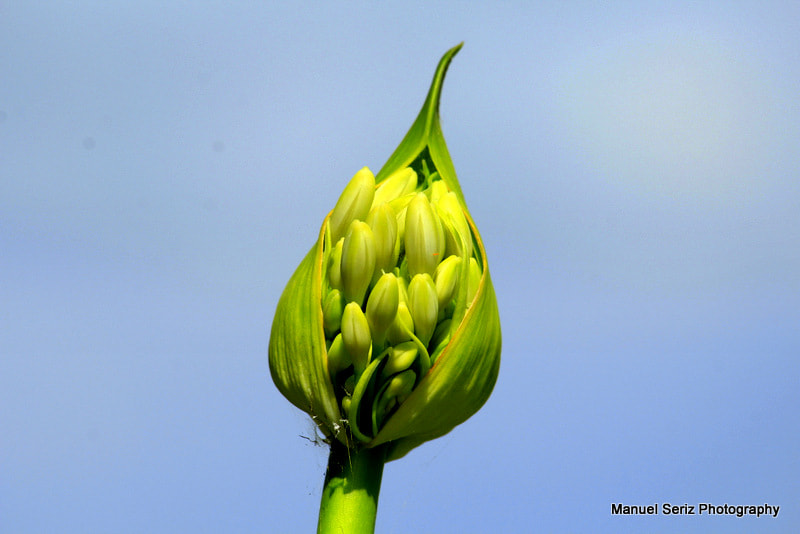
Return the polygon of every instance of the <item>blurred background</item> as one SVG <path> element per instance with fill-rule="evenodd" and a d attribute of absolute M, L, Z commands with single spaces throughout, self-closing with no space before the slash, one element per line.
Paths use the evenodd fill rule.
<path fill-rule="evenodd" d="M 441 53 L 464 40 L 448 72 L 441 109 L 443 129 L 465 196 L 486 244 L 504 327 L 503 362 L 494 395 L 478 414 L 448 435 L 385 467 L 377 527 L 379 533 L 588 532 L 797 532 L 800 527 L 800 105 L 800 8 L 796 2 L 391 2 L 373 3 L 149 2 L 3 2 L 0 13 L 0 533 L 314 532 L 327 455 L 308 418 L 279 395 L 268 374 L 267 347 L 272 315 L 284 285 L 314 240 L 324 217 L 353 173 L 366 164 L 377 173 L 416 117 Z M 700 503 L 781 506 L 778 518 L 611 516 L 611 502 L 631 505 Z"/>

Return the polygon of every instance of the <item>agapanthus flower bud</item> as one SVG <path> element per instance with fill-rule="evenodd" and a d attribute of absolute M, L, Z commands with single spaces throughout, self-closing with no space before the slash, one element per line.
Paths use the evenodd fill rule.
<path fill-rule="evenodd" d="M 435 285 L 431 276 L 426 273 L 421 273 L 414 276 L 409 284 L 408 293 L 408 306 L 414 321 L 415 333 L 423 345 L 427 345 L 436 327 L 438 315 L 438 299 Z"/>
<path fill-rule="evenodd" d="M 375 243 L 372 231 L 365 222 L 356 220 L 351 223 L 343 243 L 341 265 L 342 291 L 346 301 L 362 304 L 366 292 L 371 282 L 375 264 Z"/>
<path fill-rule="evenodd" d="M 328 371 L 333 378 L 338 373 L 352 365 L 352 360 L 343 343 L 342 334 L 340 333 L 336 335 L 327 351 Z"/>
<path fill-rule="evenodd" d="M 342 316 L 341 331 L 343 345 L 349 354 L 355 368 L 357 374 L 364 370 L 368 364 L 372 340 L 367 319 L 359 305 L 354 302 L 351 302 L 346 305 Z"/>
<path fill-rule="evenodd" d="M 340 237 L 344 236 L 350 225 L 355 220 L 363 220 L 369 211 L 374 199 L 375 185 L 375 179 L 373 173 L 365 166 L 355 174 L 344 190 L 331 213 L 329 225 L 332 240 L 334 244 Z"/>
<path fill-rule="evenodd" d="M 399 248 L 397 245 L 397 218 L 395 213 L 388 203 L 383 203 L 372 208 L 367 217 L 366 221 L 372 230 L 376 249 L 375 271 L 372 279 L 375 280 L 385 272 L 391 272 L 396 265 L 399 252 Z"/>
<path fill-rule="evenodd" d="M 328 258 L 327 265 L 327 275 L 330 287 L 341 290 L 342 288 L 341 265 L 342 254 L 344 241 L 344 236 L 337 241 Z"/>
<path fill-rule="evenodd" d="M 461 257 L 468 258 L 472 256 L 472 241 L 469 226 L 464 215 L 463 209 L 459 203 L 456 196 L 453 192 L 450 192 L 440 197 L 436 205 L 437 211 L 444 229 L 446 247 L 446 255 L 455 255 Z"/>
<path fill-rule="evenodd" d="M 418 193 L 411 201 L 407 208 L 404 231 L 405 235 L 405 251 L 408 262 L 408 271 L 412 276 L 421 273 L 433 274 L 444 253 L 445 243 L 443 229 L 436 213 L 424 193 Z"/>
<path fill-rule="evenodd" d="M 405 167 L 395 172 L 380 183 L 374 194 L 373 206 L 377 206 L 383 203 L 387 203 L 404 196 L 414 191 L 417 185 L 417 173 L 409 167 Z"/>
<path fill-rule="evenodd" d="M 438 203 L 441 198 L 448 193 L 447 187 L 441 179 L 437 179 L 431 178 L 431 185 L 427 192 L 429 200 L 431 205 L 435 207 Z"/>
<path fill-rule="evenodd" d="M 453 255 L 448 257 L 438 265 L 433 277 L 438 301 L 438 305 L 440 313 L 452 302 L 460 275 L 460 266 L 463 258 Z"/>
<path fill-rule="evenodd" d="M 467 207 L 439 127 L 438 110 L 443 76 L 456 47 L 441 61 L 423 109 L 404 140 L 375 177 L 366 167 L 353 176 L 330 214 L 324 220 L 317 241 L 293 275 L 278 303 L 270 339 L 270 370 L 277 387 L 293 403 L 310 414 L 328 439 L 337 440 L 351 449 L 384 447 L 387 460 L 399 458 L 421 443 L 443 435 L 475 413 L 488 398 L 498 375 L 501 340 L 499 316 L 484 246 Z"/>
<path fill-rule="evenodd" d="M 342 315 L 345 304 L 343 296 L 338 289 L 332 289 L 327 295 L 323 304 L 323 327 L 327 337 L 334 337 L 336 332 L 340 330 Z"/>
<path fill-rule="evenodd" d="M 409 369 L 393 376 L 388 382 L 385 387 L 379 394 L 378 401 L 375 408 L 376 416 L 376 421 L 380 421 L 384 419 L 390 410 L 396 407 L 396 405 L 404 401 L 411 392 L 416 382 L 417 376 L 415 372 Z"/>
<path fill-rule="evenodd" d="M 419 350 L 417 344 L 408 340 L 407 342 L 400 343 L 391 348 L 385 365 L 382 371 L 382 377 L 389 377 L 395 374 L 403 371 L 409 368 L 417 358 Z"/>
<path fill-rule="evenodd" d="M 402 300 L 398 305 L 397 313 L 394 320 L 387 331 L 387 339 L 391 345 L 397 345 L 401 343 L 412 339 L 414 330 L 414 324 L 412 315 L 405 300 Z"/>
<path fill-rule="evenodd" d="M 366 309 L 366 316 L 374 339 L 378 344 L 382 344 L 387 330 L 391 325 L 397 314 L 399 299 L 399 292 L 397 280 L 394 274 L 390 272 L 382 275 L 372 290 L 368 299 Z"/>

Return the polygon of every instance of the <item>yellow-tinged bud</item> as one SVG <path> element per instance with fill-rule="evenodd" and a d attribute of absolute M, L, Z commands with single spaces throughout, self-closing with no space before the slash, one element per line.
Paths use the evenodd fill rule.
<path fill-rule="evenodd" d="M 382 376 L 387 377 L 405 370 L 409 368 L 414 362 L 418 355 L 418 348 L 415 342 L 408 341 L 396 345 L 390 349 L 390 351 L 387 362 L 382 371 Z"/>
<path fill-rule="evenodd" d="M 408 166 L 395 172 L 380 183 L 374 194 L 373 206 L 377 206 L 383 203 L 390 202 L 398 198 L 413 192 L 417 185 L 417 173 Z"/>
<path fill-rule="evenodd" d="M 443 258 L 445 243 L 443 230 L 438 217 L 424 193 L 418 193 L 408 205 L 405 222 L 405 252 L 408 263 L 408 271 L 411 276 L 421 273 L 433 274 L 437 265 Z"/>
<path fill-rule="evenodd" d="M 399 299 L 399 292 L 397 280 L 394 274 L 390 273 L 386 273 L 381 276 L 371 292 L 367 302 L 366 311 L 366 315 L 373 337 L 377 340 L 382 341 L 387 330 L 394 320 L 397 314 Z"/>
<path fill-rule="evenodd" d="M 438 315 L 438 299 L 434 282 L 430 275 L 426 273 L 414 275 L 409 285 L 408 292 L 408 304 L 414 323 L 416 336 L 421 341 L 423 345 L 427 346 L 436 327 Z"/>
<path fill-rule="evenodd" d="M 375 243 L 376 253 L 375 272 L 373 276 L 373 280 L 377 279 L 383 272 L 391 272 L 394 268 L 397 262 L 399 250 L 397 246 L 397 220 L 396 215 L 392 208 L 387 204 L 384 203 L 372 208 L 367 217 L 366 221 L 372 230 Z"/>
<path fill-rule="evenodd" d="M 410 393 L 416 380 L 416 374 L 411 370 L 406 370 L 393 377 L 384 393 L 387 398 L 396 397 Z"/>
<path fill-rule="evenodd" d="M 459 256 L 448 256 L 438 265 L 434 274 L 434 279 L 438 301 L 439 310 L 442 311 L 452 301 L 460 276 L 460 267 L 462 260 Z"/>
<path fill-rule="evenodd" d="M 440 198 L 441 198 L 448 193 L 447 185 L 441 180 L 437 180 L 432 182 L 430 187 L 428 191 L 429 193 L 429 200 L 432 206 L 436 206 Z"/>
<path fill-rule="evenodd" d="M 444 230 L 446 246 L 446 254 L 464 257 L 472 257 L 472 236 L 462 208 L 456 196 L 453 192 L 449 192 L 441 197 L 436 204 L 438 214 L 442 223 Z"/>
<path fill-rule="evenodd" d="M 336 374 L 341 371 L 352 365 L 351 357 L 343 345 L 342 334 L 337 334 L 327 352 L 328 371 L 333 378 Z"/>
<path fill-rule="evenodd" d="M 342 315 L 345 304 L 344 298 L 338 289 L 332 289 L 327 295 L 323 304 L 323 327 L 327 338 L 332 338 L 340 328 Z"/>
<path fill-rule="evenodd" d="M 404 221 L 405 215 L 405 210 L 411 201 L 416 195 L 415 191 L 396 198 L 388 203 L 394 212 L 398 214 L 398 223 Z"/>
<path fill-rule="evenodd" d="M 369 356 L 372 340 L 367 319 L 359 305 L 354 302 L 350 302 L 345 306 L 342 318 L 341 331 L 343 344 L 350 356 L 357 375 L 363 371 L 369 362 Z"/>
<path fill-rule="evenodd" d="M 363 220 L 368 213 L 373 202 L 375 187 L 375 178 L 373 174 L 368 168 L 364 167 L 356 173 L 345 188 L 331 214 L 329 224 L 332 242 L 336 242 L 340 237 L 344 236 L 350 225 L 355 220 Z"/>
<path fill-rule="evenodd" d="M 386 385 L 382 392 L 374 409 L 376 413 L 376 420 L 381 421 L 399 404 L 405 400 L 411 392 L 416 382 L 417 375 L 414 371 L 409 369 L 398 374 L 392 377 Z"/>
<path fill-rule="evenodd" d="M 352 221 L 344 240 L 342 251 L 341 269 L 342 291 L 347 302 L 356 302 L 360 306 L 364 299 L 365 294 L 371 282 L 375 264 L 375 246 L 374 237 L 369 225 L 361 221 Z"/>
<path fill-rule="evenodd" d="M 343 250 L 344 238 L 342 237 L 337 241 L 330 254 L 328 260 L 327 274 L 329 283 L 332 288 L 338 289 L 342 288 L 341 268 L 342 250 Z"/>

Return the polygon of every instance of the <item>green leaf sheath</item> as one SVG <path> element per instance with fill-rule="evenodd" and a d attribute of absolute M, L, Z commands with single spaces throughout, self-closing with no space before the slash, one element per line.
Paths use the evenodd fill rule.
<path fill-rule="evenodd" d="M 375 525 L 379 493 L 384 463 L 384 447 L 349 449 L 337 441 L 333 440 L 321 501 L 317 534 L 373 534 Z"/>
<path fill-rule="evenodd" d="M 270 354 L 269 365 L 273 381 L 284 396 L 297 407 L 309 414 L 325 435 L 329 437 L 336 434 L 341 417 L 329 378 L 322 325 L 320 277 L 322 250 L 318 245 L 309 252 L 290 280 L 279 301 L 272 327 L 269 350 Z M 280 358 L 274 355 L 287 355 Z"/>

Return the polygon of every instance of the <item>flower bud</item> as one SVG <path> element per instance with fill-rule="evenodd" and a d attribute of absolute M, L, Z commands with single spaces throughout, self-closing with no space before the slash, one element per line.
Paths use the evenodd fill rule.
<path fill-rule="evenodd" d="M 373 173 L 365 166 L 355 174 L 344 190 L 331 213 L 329 225 L 332 242 L 338 241 L 345 233 L 354 220 L 363 220 L 369 211 L 373 201 L 375 189 L 375 178 Z"/>
<path fill-rule="evenodd" d="M 438 265 L 434 274 L 434 280 L 438 302 L 438 306 L 440 313 L 452 301 L 460 275 L 460 266 L 462 261 L 461 257 L 455 256 L 449 256 Z"/>
<path fill-rule="evenodd" d="M 327 275 L 329 283 L 332 288 L 338 289 L 342 289 L 341 266 L 341 262 L 344 240 L 343 236 L 336 243 L 336 244 L 331 251 L 327 263 Z"/>
<path fill-rule="evenodd" d="M 343 344 L 342 335 L 341 333 L 336 335 L 327 353 L 328 370 L 332 378 L 341 371 L 353 364 L 350 356 Z"/>
<path fill-rule="evenodd" d="M 344 299 L 340 291 L 336 289 L 332 289 L 327 295 L 323 304 L 323 327 L 327 338 L 333 338 L 336 332 L 340 329 L 343 310 L 345 304 Z"/>
<path fill-rule="evenodd" d="M 417 377 L 414 371 L 409 369 L 398 374 L 392 377 L 381 394 L 375 409 L 376 413 L 376 419 L 381 422 L 393 408 L 398 404 L 404 401 L 411 392 L 416 382 Z"/>
<path fill-rule="evenodd" d="M 342 340 L 343 344 L 350 356 L 354 366 L 357 375 L 365 369 L 369 361 L 369 356 L 372 340 L 367 319 L 359 305 L 354 302 L 350 302 L 345 306 L 342 318 L 341 330 Z"/>
<path fill-rule="evenodd" d="M 389 202 L 413 192 L 417 185 L 417 173 L 409 167 L 405 167 L 395 172 L 380 183 L 374 194 L 373 207 Z"/>
<path fill-rule="evenodd" d="M 433 181 L 433 178 L 431 178 L 432 182 L 430 187 L 428 191 L 428 197 L 431 205 L 436 206 L 439 201 L 442 197 L 448 193 L 448 190 L 445 184 L 441 179 Z"/>
<path fill-rule="evenodd" d="M 386 363 L 382 371 L 382 376 L 387 377 L 405 370 L 409 368 L 417 358 L 419 350 L 415 342 L 408 341 L 396 345 L 390 349 L 389 355 Z"/>
<path fill-rule="evenodd" d="M 437 265 L 441 261 L 445 245 L 444 234 L 438 217 L 424 193 L 418 193 L 410 203 L 407 208 L 405 223 L 405 251 L 408 262 L 408 269 L 411 276 L 421 273 L 433 274 Z"/>
<path fill-rule="evenodd" d="M 393 377 L 384 393 L 384 395 L 388 398 L 401 396 L 410 393 L 416 380 L 416 376 L 414 372 L 415 371 L 407 370 Z"/>
<path fill-rule="evenodd" d="M 397 314 L 399 299 L 399 292 L 397 280 L 394 274 L 390 273 L 385 273 L 380 278 L 371 292 L 367 302 L 366 311 L 366 315 L 369 326 L 375 340 L 381 343 L 387 330 L 394 320 Z"/>
<path fill-rule="evenodd" d="M 438 214 L 443 225 L 446 245 L 445 247 L 447 255 L 455 255 L 461 257 L 471 257 L 472 253 L 472 238 L 470 228 L 464 216 L 463 210 L 456 196 L 453 192 L 449 192 L 441 197 L 436 204 Z"/>
<path fill-rule="evenodd" d="M 373 280 L 377 279 L 383 272 L 391 272 L 394 268 L 397 262 L 397 253 L 399 250 L 397 246 L 397 219 L 395 213 L 389 205 L 384 203 L 374 207 L 368 214 L 366 221 L 372 230 L 375 242 L 376 254 L 375 271 L 373 276 Z"/>
<path fill-rule="evenodd" d="M 414 328 L 414 324 L 412 316 L 407 304 L 405 301 L 401 301 L 398 306 L 397 313 L 394 320 L 387 331 L 387 339 L 390 344 L 395 345 L 412 339 Z"/>
<path fill-rule="evenodd" d="M 375 264 L 375 244 L 372 231 L 368 225 L 361 221 L 353 221 L 351 224 L 343 243 L 341 266 L 342 290 L 345 298 L 348 302 L 356 302 L 360 306 L 364 299 L 365 294 L 371 282 Z"/>
<path fill-rule="evenodd" d="M 414 321 L 415 331 L 416 336 L 426 347 L 436 327 L 438 314 L 438 299 L 435 285 L 430 275 L 426 273 L 414 275 L 409 285 L 408 292 L 408 306 Z"/>

